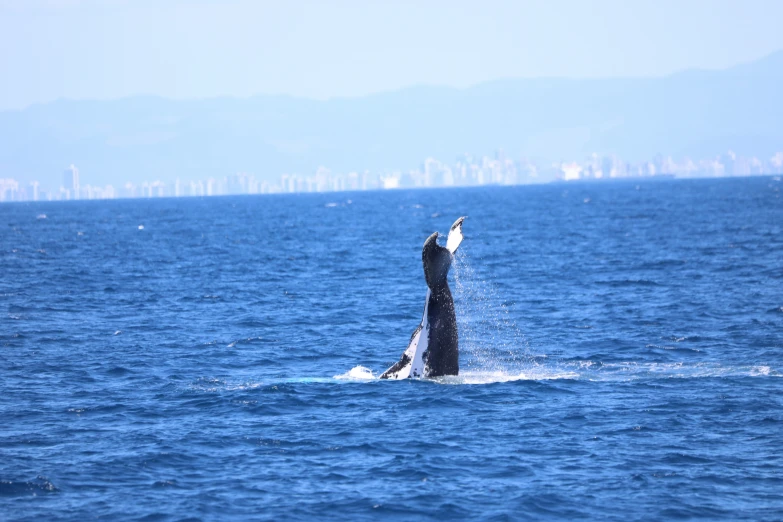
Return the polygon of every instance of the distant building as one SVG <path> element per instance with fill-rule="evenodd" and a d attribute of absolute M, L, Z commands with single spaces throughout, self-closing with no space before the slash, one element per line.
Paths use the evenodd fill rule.
<path fill-rule="evenodd" d="M 400 187 L 400 180 L 399 176 L 390 176 L 382 178 L 382 183 L 383 189 L 396 189 Z"/>
<path fill-rule="evenodd" d="M 80 192 L 79 169 L 72 164 L 71 163 L 70 167 L 63 172 L 63 176 L 61 188 L 62 188 L 61 192 L 68 195 L 68 199 L 72 199 L 76 200 L 80 199 Z"/>
<path fill-rule="evenodd" d="M 578 163 L 574 162 L 570 163 L 562 163 L 561 168 L 563 174 L 563 178 L 565 181 L 576 180 L 580 179 L 580 176 L 583 169 Z"/>
<path fill-rule="evenodd" d="M 16 201 L 19 189 L 19 184 L 15 179 L 7 178 L 5 179 L 0 179 L 0 201 Z"/>
<path fill-rule="evenodd" d="M 772 173 L 779 174 L 783 174 L 783 152 L 778 152 L 770 159 L 770 164 Z"/>
<path fill-rule="evenodd" d="M 149 185 L 149 197 L 166 197 L 166 188 L 164 183 L 160 180 L 156 180 Z"/>
<path fill-rule="evenodd" d="M 132 183 L 129 182 L 124 185 L 124 196 L 128 198 L 134 198 L 138 197 L 138 191 L 136 186 Z"/>

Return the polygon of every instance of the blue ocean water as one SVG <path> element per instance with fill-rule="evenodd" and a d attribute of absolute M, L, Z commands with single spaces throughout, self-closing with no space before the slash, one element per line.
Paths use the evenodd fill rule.
<path fill-rule="evenodd" d="M 0 205 L 0 520 L 130 519 L 393 520 L 688 519 L 777 520 L 783 515 L 783 185 L 773 178 L 603 183 L 440 190 Z M 459 317 L 461 376 L 427 381 L 380 381 L 376 377 L 399 357 L 421 316 L 426 292 L 420 258 L 423 241 L 466 214 L 465 237 L 450 278 Z"/>

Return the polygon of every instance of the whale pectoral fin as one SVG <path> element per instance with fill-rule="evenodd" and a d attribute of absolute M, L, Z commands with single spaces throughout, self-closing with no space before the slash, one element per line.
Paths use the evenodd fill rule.
<path fill-rule="evenodd" d="M 453 254 L 454 254 L 461 243 L 463 239 L 462 226 L 463 222 L 466 218 L 466 215 L 456 220 L 452 226 L 448 235 L 447 244 L 446 248 Z"/>
<path fill-rule="evenodd" d="M 405 368 L 410 366 L 410 357 L 408 357 L 406 353 L 403 353 L 402 358 L 385 372 L 380 376 L 380 379 L 397 379 L 408 378 L 410 371 Z"/>
<path fill-rule="evenodd" d="M 399 361 L 386 370 L 380 377 L 382 379 L 403 379 L 414 376 L 415 372 L 413 366 L 423 325 L 420 324 L 412 334 L 408 347 L 402 355 Z"/>
<path fill-rule="evenodd" d="M 428 345 L 429 326 L 427 313 L 431 291 L 428 289 L 425 300 L 425 305 L 422 320 L 411 336 L 407 348 L 399 360 L 381 375 L 380 379 L 400 379 L 425 377 L 425 371 L 424 354 Z"/>

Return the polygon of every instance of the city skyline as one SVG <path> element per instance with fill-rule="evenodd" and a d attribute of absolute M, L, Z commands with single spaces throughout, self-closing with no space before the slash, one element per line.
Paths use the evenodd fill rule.
<path fill-rule="evenodd" d="M 157 179 L 140 183 L 127 182 L 120 186 L 83 184 L 78 166 L 72 164 L 62 172 L 62 181 L 59 187 L 43 187 L 38 180 L 19 181 L 14 178 L 0 178 L 0 202 L 123 199 L 167 197 L 206 197 L 230 195 L 250 195 L 292 193 L 313 193 L 420 188 L 438 188 L 484 186 L 510 186 L 558 182 L 652 178 L 734 177 L 783 174 L 783 152 L 777 152 L 765 160 L 754 157 L 739 156 L 731 151 L 714 158 L 695 160 L 688 158 L 677 160 L 660 154 L 647 161 L 633 163 L 625 161 L 615 155 L 593 155 L 581 161 L 564 161 L 541 165 L 524 158 L 516 160 L 508 158 L 501 148 L 491 156 L 475 156 L 466 153 L 450 163 L 428 156 L 416 169 L 402 170 L 334 172 L 326 166 L 320 166 L 310 175 L 284 172 L 273 181 L 261 179 L 252 173 L 242 171 L 229 175 L 204 179 L 187 179 L 178 177 L 172 184 Z"/>
<path fill-rule="evenodd" d="M 502 147 L 514 159 L 529 158 L 542 167 L 561 160 L 580 160 L 595 152 L 617 155 L 627 161 L 642 162 L 662 153 L 675 157 L 712 158 L 733 149 L 738 155 L 765 159 L 783 147 L 779 87 L 783 77 L 783 51 L 759 61 L 720 71 L 693 71 L 658 79 L 569 80 L 565 79 L 517 80 L 494 82 L 466 89 L 414 88 L 374 96 L 317 101 L 289 97 L 217 98 L 180 102 L 158 97 L 138 97 L 109 101 L 61 101 L 18 111 L 0 111 L 0 178 L 36 180 L 49 190 L 59 187 L 63 169 L 72 163 L 81 170 L 84 183 L 101 186 L 159 180 L 172 185 L 177 177 L 206 180 L 245 171 L 265 180 L 287 172 L 310 176 L 320 164 L 341 173 L 415 168 L 427 156 L 448 162 L 467 151 L 487 153 Z"/>

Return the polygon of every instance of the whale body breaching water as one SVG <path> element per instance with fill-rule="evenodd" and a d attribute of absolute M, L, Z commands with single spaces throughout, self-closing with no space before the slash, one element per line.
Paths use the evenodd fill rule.
<path fill-rule="evenodd" d="M 453 260 L 453 256 L 463 239 L 462 226 L 465 217 L 460 217 L 452 226 L 448 235 L 446 247 L 438 245 L 437 240 L 439 235 L 436 231 L 425 241 L 422 252 L 422 259 L 426 283 L 428 288 L 422 321 L 412 334 L 407 348 L 399 360 L 381 375 L 380 379 L 400 379 L 459 375 L 459 356 L 458 333 L 454 303 L 448 284 L 447 277 Z"/>

